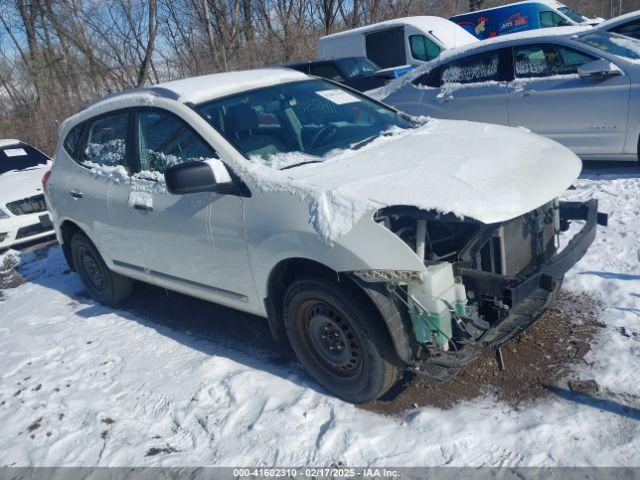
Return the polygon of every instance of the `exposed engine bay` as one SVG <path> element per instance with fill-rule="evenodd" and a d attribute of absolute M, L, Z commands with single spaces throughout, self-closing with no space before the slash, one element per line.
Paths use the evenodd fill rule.
<path fill-rule="evenodd" d="M 503 223 L 484 224 L 471 219 L 461 219 L 453 215 L 424 211 L 411 207 L 388 207 L 377 212 L 375 220 L 393 232 L 412 248 L 424 262 L 424 272 L 386 271 L 367 270 L 353 273 L 363 282 L 382 282 L 398 304 L 404 308 L 412 337 L 413 361 L 410 368 L 436 383 L 447 381 L 457 373 L 457 368 L 475 358 L 485 346 L 498 347 L 530 326 L 543 312 L 559 290 L 565 272 L 582 257 L 593 240 L 596 224 L 606 225 L 606 215 L 597 213 L 597 202 L 560 202 L 556 199 L 530 212 Z M 571 220 L 585 220 L 584 228 L 560 251 L 559 233 L 568 229 Z"/>

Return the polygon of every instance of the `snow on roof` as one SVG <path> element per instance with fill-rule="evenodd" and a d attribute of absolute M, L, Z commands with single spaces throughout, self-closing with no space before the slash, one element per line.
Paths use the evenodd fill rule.
<path fill-rule="evenodd" d="M 627 21 L 633 20 L 640 17 L 640 9 L 620 16 L 618 16 L 600 23 L 595 28 L 603 30 L 607 30 Z"/>
<path fill-rule="evenodd" d="M 3 148 L 9 146 L 15 145 L 23 142 L 17 139 L 0 139 L 0 148 Z"/>
<path fill-rule="evenodd" d="M 260 69 L 230 72 L 199 76 L 158 84 L 152 88 L 171 91 L 177 96 L 177 100 L 185 103 L 189 102 L 196 103 L 253 89 L 284 83 L 308 79 L 309 77 L 302 73 L 294 70 L 282 68 L 274 68 L 270 69 Z"/>
<path fill-rule="evenodd" d="M 426 32 L 432 32 L 448 48 L 452 48 L 474 42 L 479 41 L 475 37 L 453 22 L 444 18 L 432 16 L 413 16 L 389 20 L 370 25 L 348 30 L 323 37 L 319 40 L 338 38 L 356 33 L 360 33 L 397 26 L 409 25 Z"/>

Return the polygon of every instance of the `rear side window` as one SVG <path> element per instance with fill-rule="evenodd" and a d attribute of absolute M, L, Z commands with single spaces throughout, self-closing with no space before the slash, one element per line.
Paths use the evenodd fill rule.
<path fill-rule="evenodd" d="M 572 24 L 566 20 L 566 19 L 559 15 L 555 12 L 551 11 L 539 11 L 540 28 L 547 28 L 561 26 L 569 26 Z"/>
<path fill-rule="evenodd" d="M 84 148 L 81 160 L 107 166 L 119 166 L 117 165 L 129 166 L 127 160 L 127 152 L 129 133 L 129 113 L 126 111 L 99 117 L 91 122 L 87 127 L 86 141 L 84 143 Z"/>
<path fill-rule="evenodd" d="M 218 157 L 212 147 L 205 143 L 195 131 L 182 120 L 167 112 L 157 109 L 141 110 L 137 115 L 138 148 L 141 170 L 155 171 L 163 173 L 168 167 L 185 162 L 201 161 L 205 159 Z"/>
<path fill-rule="evenodd" d="M 316 76 L 333 80 L 344 80 L 338 69 L 334 65 L 327 63 L 320 64 L 310 65 L 310 74 Z"/>
<path fill-rule="evenodd" d="M 427 37 L 423 35 L 411 35 L 409 39 L 411 54 L 414 59 L 422 61 L 429 61 L 439 56 L 441 49 L 437 44 Z"/>
<path fill-rule="evenodd" d="M 570 48 L 549 44 L 543 44 L 539 45 L 530 45 L 514 47 L 514 56 L 515 76 L 519 78 L 538 77 L 547 77 L 557 75 L 561 75 L 576 74 L 579 66 L 594 60 L 595 58 Z"/>
<path fill-rule="evenodd" d="M 491 51 L 461 59 L 453 62 L 443 67 L 441 75 L 441 84 L 459 83 L 463 84 L 484 82 L 489 81 L 500 81 L 500 71 L 499 67 L 500 61 L 500 51 Z"/>
<path fill-rule="evenodd" d="M 380 67 L 385 68 L 403 65 L 407 64 L 406 59 L 404 35 L 404 27 L 397 27 L 367 34 L 366 37 L 366 47 L 367 57 Z"/>
<path fill-rule="evenodd" d="M 77 160 L 79 147 L 82 131 L 82 125 L 77 125 L 71 129 L 67 135 L 63 143 L 63 146 L 66 152 L 75 160 Z"/>
<path fill-rule="evenodd" d="M 640 39 L 640 19 L 633 21 L 616 27 L 611 30 L 612 32 L 631 37 L 636 39 Z"/>

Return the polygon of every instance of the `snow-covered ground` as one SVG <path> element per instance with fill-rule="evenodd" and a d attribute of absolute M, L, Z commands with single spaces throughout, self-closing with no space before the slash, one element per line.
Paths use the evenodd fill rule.
<path fill-rule="evenodd" d="M 450 409 L 419 408 L 399 418 L 370 413 L 326 395 L 297 364 L 280 353 L 259 319 L 145 286 L 126 309 L 112 311 L 87 299 L 77 275 L 69 272 L 59 248 L 23 254 L 19 270 L 28 283 L 2 293 L 0 314 L 0 466 L 261 465 L 327 465 L 339 462 L 352 466 L 467 465 L 471 466 L 640 465 L 640 190 L 640 176 L 634 172 L 601 174 L 586 173 L 567 197 L 585 199 L 594 196 L 601 201 L 601 211 L 611 212 L 609 229 L 601 229 L 589 253 L 570 273 L 564 287 L 571 290 L 585 290 L 601 296 L 606 308 L 601 319 L 607 326 L 574 376 L 596 379 L 602 392 L 594 397 L 573 395 L 561 384 L 551 395 L 514 409 L 486 395 Z"/>

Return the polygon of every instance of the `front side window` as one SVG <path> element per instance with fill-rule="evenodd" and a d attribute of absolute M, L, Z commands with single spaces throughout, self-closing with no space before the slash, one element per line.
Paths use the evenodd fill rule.
<path fill-rule="evenodd" d="M 338 69 L 334 65 L 327 63 L 311 65 L 310 70 L 310 74 L 316 76 L 333 80 L 344 80 Z"/>
<path fill-rule="evenodd" d="M 578 36 L 577 35 L 576 40 L 605 52 L 632 60 L 640 60 L 640 41 L 629 37 L 608 32 L 592 31 Z"/>
<path fill-rule="evenodd" d="M 29 145 L 21 144 L 17 144 L 0 148 L 0 175 L 12 171 L 20 171 L 38 167 L 46 164 L 48 159 L 45 155 Z"/>
<path fill-rule="evenodd" d="M 197 109 L 203 117 L 245 156 L 253 160 L 260 160 L 275 168 L 283 167 L 280 157 L 285 154 L 321 156 L 333 150 L 352 148 L 360 142 L 380 135 L 394 128 L 411 128 L 412 124 L 390 109 L 355 93 L 323 80 L 306 80 L 258 89 L 201 104 Z M 259 117 L 269 115 L 278 119 L 278 124 L 260 124 Z"/>
<path fill-rule="evenodd" d="M 100 117 L 92 121 L 88 127 L 82 160 L 106 166 L 117 166 L 119 165 L 128 166 L 127 157 L 127 149 L 129 125 L 129 112 L 118 112 L 120 113 L 111 114 Z"/>
<path fill-rule="evenodd" d="M 140 170 L 145 171 L 154 171 L 162 173 L 169 167 L 177 164 L 207 159 L 216 157 L 215 151 L 207 144 L 182 120 L 167 112 L 157 109 L 141 110 L 137 115 L 138 148 L 140 163 Z"/>
<path fill-rule="evenodd" d="M 631 37 L 635 39 L 640 39 L 640 19 L 638 19 L 618 26 L 612 29 L 611 31 L 618 34 L 627 36 Z"/>
<path fill-rule="evenodd" d="M 460 60 L 454 61 L 444 67 L 441 74 L 441 84 L 459 83 L 466 84 L 500 80 L 499 65 L 500 51 L 493 51 L 471 56 Z"/>
<path fill-rule="evenodd" d="M 540 28 L 547 28 L 561 26 L 569 26 L 572 24 L 563 17 L 552 11 L 539 11 Z"/>
<path fill-rule="evenodd" d="M 439 56 L 441 49 L 436 43 L 424 35 L 411 35 L 409 39 L 411 54 L 414 59 L 422 61 L 429 61 Z"/>
<path fill-rule="evenodd" d="M 540 77 L 547 77 L 557 75 L 576 74 L 579 66 L 594 60 L 591 56 L 575 50 L 557 45 L 547 44 L 541 44 L 539 45 L 530 45 L 514 47 L 514 56 L 515 76 L 519 78 Z"/>

